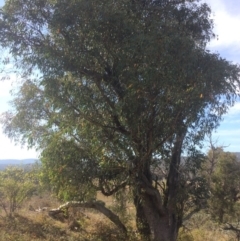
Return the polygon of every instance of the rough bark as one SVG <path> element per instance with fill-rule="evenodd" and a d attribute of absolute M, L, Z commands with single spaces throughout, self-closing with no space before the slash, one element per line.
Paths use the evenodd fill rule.
<path fill-rule="evenodd" d="M 136 225 L 139 232 L 141 236 L 142 240 L 150 241 L 151 232 L 150 227 L 149 225 L 146 217 L 145 214 L 142 201 L 141 200 L 140 196 L 136 195 L 134 198 L 134 203 L 136 210 Z"/>
<path fill-rule="evenodd" d="M 156 197 L 142 190 L 141 197 L 140 196 L 137 203 L 136 201 L 137 197 L 136 196 L 134 202 L 136 209 L 136 221 L 138 230 L 141 235 L 143 241 L 149 240 L 152 241 L 176 241 L 176 234 L 171 231 L 175 229 L 176 223 L 172 221 L 173 217 L 169 213 L 167 209 L 160 211 L 158 206 L 154 200 Z"/>
<path fill-rule="evenodd" d="M 179 216 L 177 207 L 178 197 L 179 173 L 179 167 L 181 156 L 181 152 L 184 135 L 180 134 L 176 137 L 176 142 L 174 143 L 174 147 L 172 151 L 172 155 L 170 167 L 167 180 L 167 188 L 164 199 L 161 196 L 158 189 L 153 186 L 152 181 L 151 175 L 149 173 L 149 168 L 147 167 L 141 172 L 137 174 L 138 180 L 135 182 L 140 184 L 136 187 L 134 205 L 135 203 L 136 212 L 137 216 L 136 218 L 138 231 L 139 231 L 142 237 L 146 238 L 142 240 L 161 241 L 176 241 L 177 239 L 178 231 L 180 227 L 183 219 Z"/>
<path fill-rule="evenodd" d="M 113 222 L 127 237 L 127 230 L 124 224 L 120 221 L 119 217 L 110 210 L 104 206 L 102 202 L 94 201 L 88 202 L 84 202 L 70 201 L 72 202 L 68 202 L 60 206 L 56 209 L 53 209 L 48 212 L 50 216 L 52 216 L 65 212 L 63 211 L 71 207 L 76 207 L 91 208 L 97 210 L 103 214 Z"/>
<path fill-rule="evenodd" d="M 171 229 L 171 225 L 168 213 L 167 211 L 163 214 L 158 211 L 158 209 L 152 200 L 152 196 L 146 194 L 143 196 L 144 202 L 144 207 L 143 207 L 145 215 L 151 231 L 151 240 L 154 241 L 175 241 L 175 240 L 172 236 Z"/>

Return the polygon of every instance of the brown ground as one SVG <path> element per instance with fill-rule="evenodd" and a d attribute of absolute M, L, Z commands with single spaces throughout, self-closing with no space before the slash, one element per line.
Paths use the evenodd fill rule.
<path fill-rule="evenodd" d="M 54 198 L 48 194 L 41 196 L 35 196 L 17 211 L 13 218 L 6 217 L 5 213 L 1 209 L 0 216 L 0 241 L 38 241 L 42 240 L 51 241 L 125 241 L 126 239 L 106 217 L 94 210 L 75 209 L 69 210 L 69 217 L 67 218 L 63 215 L 59 217 L 59 220 L 54 219 L 49 216 L 47 211 L 37 212 L 32 210 L 46 207 L 49 209 L 56 208 L 61 204 Z M 206 217 L 199 216 L 192 222 L 197 222 L 191 230 L 188 229 L 182 230 L 179 241 L 233 241 L 237 240 L 232 234 L 231 232 L 224 232 L 220 229 L 216 225 L 209 221 L 199 222 Z M 132 203 L 127 203 L 127 211 L 123 217 L 124 221 L 128 228 L 133 230 L 129 237 L 129 241 L 138 241 L 140 240 L 135 231 L 134 210 Z M 116 209 L 116 204 L 112 198 L 106 198 L 99 194 L 97 198 L 105 202 L 106 206 Z"/>

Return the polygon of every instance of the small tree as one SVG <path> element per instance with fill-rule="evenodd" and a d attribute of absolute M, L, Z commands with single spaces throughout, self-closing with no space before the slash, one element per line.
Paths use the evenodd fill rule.
<path fill-rule="evenodd" d="M 31 197 L 36 189 L 36 186 L 33 180 L 32 174 L 31 171 L 26 171 L 23 169 L 19 167 L 9 167 L 3 171 L 0 172 L 0 204 L 6 213 L 7 215 L 12 216 L 12 215 L 21 204 L 26 200 Z"/>
<path fill-rule="evenodd" d="M 237 202 L 239 200 L 240 186 L 240 164 L 237 160 L 236 156 L 228 152 L 222 152 L 218 155 L 218 160 L 216 165 L 216 169 L 212 176 L 212 180 L 210 184 L 211 198 L 210 196 L 209 204 L 210 212 L 214 219 L 221 223 L 225 222 L 225 216 L 233 217 L 236 212 L 238 207 Z"/>

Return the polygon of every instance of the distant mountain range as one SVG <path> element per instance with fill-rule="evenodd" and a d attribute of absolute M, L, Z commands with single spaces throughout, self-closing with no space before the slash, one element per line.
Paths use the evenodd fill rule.
<path fill-rule="evenodd" d="M 35 163 L 39 161 L 38 159 L 25 159 L 19 160 L 21 159 L 0 159 L 0 170 L 2 170 L 6 168 L 8 166 L 21 166 L 30 165 Z M 240 152 L 234 152 L 232 153 L 236 155 L 238 160 L 240 161 Z"/>
<path fill-rule="evenodd" d="M 0 170 L 2 170 L 6 168 L 8 166 L 23 166 L 32 164 L 37 162 L 39 160 L 35 159 L 21 159 L 23 160 L 15 159 L 0 159 Z"/>

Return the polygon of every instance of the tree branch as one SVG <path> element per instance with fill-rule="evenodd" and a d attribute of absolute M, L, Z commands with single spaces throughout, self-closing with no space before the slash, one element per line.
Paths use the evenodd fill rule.
<path fill-rule="evenodd" d="M 193 215 L 201 210 L 198 206 L 197 208 L 196 208 L 193 210 L 183 218 L 183 221 L 186 221 L 190 219 Z"/>
<path fill-rule="evenodd" d="M 152 197 L 153 198 L 151 198 L 158 210 L 161 215 L 163 215 L 165 214 L 165 210 L 164 210 L 161 196 L 158 190 L 151 185 L 145 176 L 146 175 L 142 175 L 141 178 L 143 182 L 142 183 L 143 192 L 144 192 L 148 195 Z"/>
<path fill-rule="evenodd" d="M 61 213 L 65 212 L 63 211 L 71 207 L 75 207 L 90 208 L 97 210 L 103 214 L 113 222 L 126 236 L 127 234 L 127 230 L 124 224 L 120 221 L 119 217 L 110 210 L 109 209 L 105 207 L 103 203 L 99 201 L 82 202 L 74 201 L 70 201 L 60 206 L 56 209 L 53 209 L 48 212 L 49 216 L 53 217 L 60 213 Z"/>
<path fill-rule="evenodd" d="M 109 191 L 105 191 L 103 187 L 103 183 L 102 182 L 104 181 L 100 180 L 100 187 L 102 194 L 106 196 L 110 196 L 112 195 L 118 191 L 122 188 L 124 188 L 128 183 L 128 181 L 126 181 L 115 187 L 111 190 Z"/>
<path fill-rule="evenodd" d="M 231 224 L 230 223 L 226 223 L 228 226 L 223 227 L 223 230 L 230 230 L 235 232 L 240 233 L 240 229 L 235 227 Z"/>

